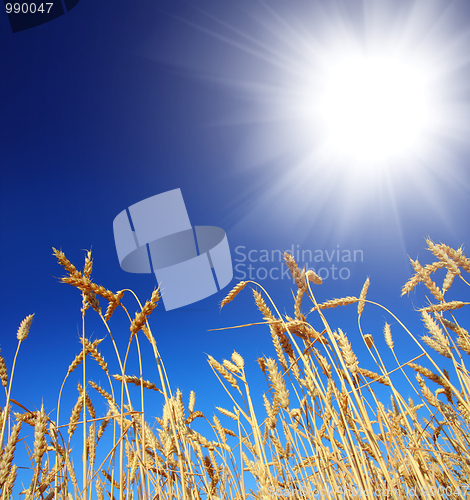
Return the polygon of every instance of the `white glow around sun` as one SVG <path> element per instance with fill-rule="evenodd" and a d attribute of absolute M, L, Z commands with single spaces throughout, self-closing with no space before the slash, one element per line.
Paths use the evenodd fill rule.
<path fill-rule="evenodd" d="M 252 107 L 246 106 L 237 123 L 251 126 L 245 147 L 240 150 L 239 161 L 245 168 L 272 165 L 271 193 L 291 194 L 304 212 L 339 211 L 345 226 L 364 211 L 389 210 L 411 199 L 429 201 L 432 209 L 442 213 L 438 192 L 446 183 L 454 189 L 465 184 L 453 168 L 454 152 L 467 147 L 470 130 L 468 103 L 470 88 L 468 83 L 470 28 L 463 23 L 457 9 L 446 9 L 432 1 L 418 0 L 414 3 L 378 2 L 371 0 L 356 1 L 348 14 L 333 0 L 326 3 L 313 1 L 303 13 L 300 7 L 272 13 L 267 6 L 264 17 L 259 16 L 256 36 L 239 31 L 235 33 L 234 46 L 240 54 L 230 86 L 245 95 Z M 249 59 L 253 64 L 242 65 Z"/>
<path fill-rule="evenodd" d="M 376 163 L 405 157 L 414 154 L 422 148 L 426 133 L 432 122 L 432 101 L 428 95 L 428 75 L 411 65 L 397 59 L 385 57 L 370 57 L 352 54 L 338 60 L 333 59 L 327 67 L 323 69 L 323 82 L 312 111 L 312 119 L 317 120 L 324 131 L 323 145 L 328 156 L 361 163 Z"/>
<path fill-rule="evenodd" d="M 234 160 L 239 167 L 235 175 L 245 175 L 253 196 L 252 207 L 246 214 L 247 221 L 256 212 L 260 221 L 272 220 L 295 224 L 303 231 L 306 225 L 314 225 L 316 217 L 330 217 L 332 231 L 349 231 L 364 214 L 398 213 L 413 204 L 424 210 L 432 210 L 442 218 L 445 211 L 443 189 L 466 195 L 469 177 L 451 163 L 467 149 L 470 135 L 470 50 L 470 27 L 462 4 L 437 0 L 419 0 L 399 2 L 395 0 L 269 0 L 252 0 L 246 14 L 232 2 L 233 10 L 219 18 L 211 13 L 204 14 L 196 28 L 218 40 L 220 51 L 200 60 L 187 57 L 186 66 L 228 88 L 232 107 L 225 109 L 217 124 L 232 130 L 239 126 L 241 140 L 233 150 Z M 245 203 L 246 192 L 237 203 Z"/>

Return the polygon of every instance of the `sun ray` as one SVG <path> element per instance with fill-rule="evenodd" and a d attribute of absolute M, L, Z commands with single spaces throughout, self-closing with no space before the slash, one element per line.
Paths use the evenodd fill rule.
<path fill-rule="evenodd" d="M 225 113 L 215 125 L 245 128 L 245 142 L 236 152 L 240 170 L 232 175 L 253 176 L 256 171 L 266 171 L 270 186 L 251 190 L 255 197 L 240 224 L 245 224 L 255 211 L 260 218 L 273 211 L 289 220 L 312 211 L 337 211 L 338 227 L 354 227 L 353 222 L 377 205 L 404 206 L 403 200 L 411 199 L 432 211 L 443 213 L 436 203 L 446 189 L 447 195 L 456 185 L 463 191 L 469 191 L 468 176 L 460 179 L 454 152 L 465 145 L 470 132 L 469 112 L 470 88 L 466 76 L 470 71 L 470 30 L 460 23 L 457 6 L 422 0 L 411 2 L 382 1 L 340 2 L 273 2 L 252 2 L 249 10 L 230 8 L 230 19 L 226 12 L 212 13 L 201 12 L 200 22 L 193 20 L 191 24 L 221 42 L 217 59 L 228 63 L 218 68 L 205 61 L 197 72 L 227 88 L 239 106 L 233 106 L 233 114 Z M 271 192 L 284 194 L 274 207 Z"/>

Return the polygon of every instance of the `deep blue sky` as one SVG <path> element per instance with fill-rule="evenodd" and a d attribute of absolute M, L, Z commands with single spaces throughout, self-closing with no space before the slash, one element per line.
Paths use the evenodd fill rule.
<path fill-rule="evenodd" d="M 425 300 L 421 289 L 410 298 L 399 298 L 401 288 L 412 272 L 406 255 L 428 262 L 424 236 L 458 247 L 469 243 L 469 149 L 465 142 L 470 108 L 469 38 L 470 18 L 468 2 L 435 1 L 416 38 L 417 46 L 451 47 L 446 57 L 455 57 L 456 63 L 443 78 L 457 125 L 432 139 L 439 147 L 441 161 L 430 164 L 427 157 L 403 168 L 390 167 L 392 181 L 370 188 L 350 181 L 347 172 L 327 176 L 333 166 L 311 164 L 296 170 L 308 130 L 299 130 L 283 115 L 279 118 L 263 92 L 263 85 L 286 85 L 289 56 L 302 48 L 294 34 L 322 47 L 328 42 L 327 31 L 336 19 L 360 38 L 368 27 L 365 14 L 370 5 L 390 10 L 389 31 L 403 27 L 420 2 L 386 2 L 271 0 L 264 3 L 249 0 L 81 1 L 71 12 L 43 26 L 12 34 L 5 14 L 0 15 L 0 324 L 2 353 L 11 367 L 18 325 L 27 314 L 36 313 L 31 332 L 20 353 L 12 396 L 31 409 L 44 402 L 50 412 L 56 407 L 56 396 L 67 367 L 79 349 L 81 297 L 76 290 L 56 280 L 63 273 L 52 255 L 52 246 L 62 249 L 71 261 L 81 268 L 85 249 L 93 248 L 95 281 L 111 289 L 132 288 L 144 302 L 157 283 L 152 275 L 129 275 L 119 268 L 111 225 L 117 213 L 142 199 L 180 187 L 193 225 L 215 225 L 225 229 L 234 260 L 243 251 L 299 248 L 315 251 L 362 250 L 363 260 L 347 264 L 349 280 L 327 280 L 317 291 L 319 301 L 359 293 L 367 275 L 372 280 L 368 298 L 382 302 L 411 323 L 418 337 L 424 332 L 418 315 L 412 316 L 412 306 Z M 211 415 L 215 405 L 230 406 L 205 360 L 207 352 L 220 360 L 236 349 L 244 356 L 259 394 L 265 389 L 254 360 L 264 353 L 273 355 L 268 329 L 241 329 L 208 333 L 209 329 L 261 320 L 248 289 L 219 313 L 218 304 L 240 276 L 238 272 L 228 289 L 197 303 L 167 313 L 160 304 L 150 321 L 173 386 L 182 388 L 186 402 L 192 388 L 198 395 L 197 407 Z M 262 280 L 282 311 L 292 313 L 291 281 Z M 354 306 L 350 312 L 330 311 L 331 326 L 357 335 Z M 126 319 L 121 312 L 110 322 L 122 349 L 127 345 Z M 383 345 L 381 332 L 386 314 L 372 311 L 367 327 Z M 87 333 L 94 338 L 106 335 L 91 313 Z M 117 369 L 109 338 L 100 347 L 115 373 Z M 145 356 L 144 377 L 155 381 L 157 373 L 151 357 Z M 403 357 L 412 350 L 397 324 L 392 331 L 403 341 Z M 127 372 L 138 374 L 134 357 Z M 127 303 L 132 314 L 137 309 L 130 296 Z"/>

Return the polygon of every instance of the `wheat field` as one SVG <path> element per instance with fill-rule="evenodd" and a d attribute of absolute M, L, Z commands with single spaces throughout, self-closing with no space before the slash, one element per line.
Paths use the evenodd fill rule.
<path fill-rule="evenodd" d="M 470 445 L 470 377 L 464 361 L 470 353 L 470 335 L 460 323 L 470 302 L 445 299 L 455 279 L 469 285 L 465 277 L 470 271 L 470 261 L 461 250 L 425 240 L 434 262 L 426 265 L 410 258 L 415 273 L 403 287 L 402 296 L 421 286 L 429 303 L 416 311 L 428 333 L 418 338 L 389 309 L 368 299 L 369 278 L 357 295 L 317 303 L 315 290 L 323 282 L 314 272 L 301 270 L 288 252 L 284 256 L 296 287 L 291 315 L 281 314 L 264 287 L 249 280 L 237 284 L 222 302 L 220 307 L 236 307 L 231 302 L 251 287 L 263 327 L 270 333 L 276 356 L 258 358 L 259 376 L 266 378 L 266 390 L 260 401 L 250 388 L 243 356 L 234 350 L 230 359 L 218 360 L 208 355 L 208 362 L 214 373 L 214 384 L 222 384 L 228 396 L 211 417 L 198 410 L 195 392 L 185 396 L 170 383 L 152 331 L 151 314 L 161 297 L 158 288 L 142 306 L 132 290 L 111 291 L 92 282 L 92 253 L 87 251 L 83 271 L 79 271 L 60 250 L 52 249 L 66 275 L 60 280 L 78 289 L 82 297 L 82 347 L 70 364 L 57 397 L 57 409 L 49 414 L 45 407 L 33 412 L 23 405 L 14 384 L 14 372 L 21 345 L 34 330 L 33 315 L 27 316 L 18 327 L 16 355 L 9 363 L 0 355 L 0 376 L 4 390 L 1 418 L 0 499 L 97 499 L 194 500 L 295 499 L 408 498 L 469 499 Z M 150 382 L 138 374 L 126 372 L 131 345 L 137 348 L 139 371 L 142 375 L 141 349 L 152 349 L 159 378 Z M 339 307 L 357 307 L 357 334 L 351 336 L 325 319 L 324 310 Z M 119 307 L 130 323 L 127 350 L 119 353 L 109 323 Z M 361 322 L 366 306 L 380 308 L 388 318 L 381 335 L 364 333 Z M 403 362 L 394 349 L 394 335 L 397 330 L 407 335 L 406 341 L 420 349 L 420 354 Z M 102 320 L 106 341 L 88 339 L 85 318 L 96 313 Z M 61 407 L 62 394 L 72 374 L 80 373 L 74 408 Z M 149 391 L 161 398 L 161 415 L 150 415 L 144 410 Z M 100 348 L 108 356 L 115 356 L 121 371 L 112 375 Z M 356 355 L 358 343 L 369 351 L 371 361 L 363 365 Z M 405 397 L 404 388 L 393 383 L 398 375 L 404 377 L 415 397 Z M 16 463 L 15 453 L 20 446 L 29 450 L 29 460 Z M 89 377 L 91 363 L 102 371 L 103 384 Z M 28 474 L 29 486 L 16 480 L 20 470 Z M 392 354 L 393 366 L 384 366 L 384 349 Z M 138 312 L 131 314 L 131 304 L 138 303 Z M 98 416 L 97 407 L 105 407 L 107 411 Z M 443 274 L 442 284 L 436 283 L 439 273 Z M 445 357 L 449 370 L 441 368 Z M 389 400 L 383 403 L 384 390 Z"/>

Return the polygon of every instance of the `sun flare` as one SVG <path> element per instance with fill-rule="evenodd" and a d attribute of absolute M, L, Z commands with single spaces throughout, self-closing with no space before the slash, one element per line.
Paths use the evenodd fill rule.
<path fill-rule="evenodd" d="M 352 230 L 363 215 L 393 219 L 400 225 L 405 205 L 420 204 L 439 216 L 451 220 L 443 203 L 444 195 L 467 196 L 469 181 L 462 173 L 461 158 L 469 146 L 470 120 L 468 111 L 470 59 L 469 55 L 470 29 L 464 21 L 460 7 L 421 0 L 410 2 L 363 0 L 357 1 L 265 2 L 260 0 L 250 3 L 250 14 L 234 8 L 229 18 L 203 14 L 196 28 L 220 41 L 220 53 L 193 70 L 196 76 L 205 71 L 204 78 L 228 89 L 233 107 L 216 121 L 222 127 L 240 128 L 242 140 L 241 147 L 235 148 L 235 161 L 240 167 L 234 175 L 245 174 L 252 188 L 252 202 L 240 224 L 252 224 L 253 214 L 257 213 L 258 221 L 273 220 L 313 226 L 312 214 L 328 214 L 332 231 L 342 234 Z M 194 69 L 193 61 L 188 59 L 185 64 Z"/>
<path fill-rule="evenodd" d="M 291 219 L 307 221 L 309 213 L 328 213 L 338 234 L 349 229 L 365 213 L 382 213 L 400 219 L 397 208 L 411 200 L 423 202 L 442 215 L 444 211 L 438 201 L 445 189 L 464 194 L 467 185 L 459 175 L 458 158 L 460 148 L 467 148 L 470 123 L 468 116 L 468 81 L 463 78 L 469 68 L 468 45 L 470 30 L 460 22 L 456 9 L 444 10 L 420 0 L 413 7 L 385 2 L 378 7 L 375 2 L 366 1 L 352 16 L 331 4 L 328 9 L 312 3 L 311 11 L 282 11 L 282 15 L 258 16 L 257 45 L 250 33 L 240 33 L 235 46 L 241 57 L 230 85 L 246 97 L 249 103 L 238 123 L 250 125 L 250 133 L 240 154 L 240 162 L 248 169 L 269 165 L 273 174 L 270 188 L 257 203 L 259 213 L 278 192 L 296 197 L 295 207 L 276 203 L 276 216 L 281 220 L 287 212 Z M 248 66 L 247 60 L 260 62 Z M 263 217 L 274 216 L 271 212 Z"/>

